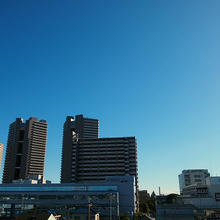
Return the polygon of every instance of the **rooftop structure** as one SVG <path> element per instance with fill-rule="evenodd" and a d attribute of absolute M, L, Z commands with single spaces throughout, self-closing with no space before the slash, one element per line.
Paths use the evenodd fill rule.
<path fill-rule="evenodd" d="M 11 183 L 18 184 L 50 184 L 51 182 L 52 181 L 47 180 L 41 175 L 30 175 L 29 174 L 28 179 L 23 180 L 25 179 L 12 180 L 14 181 Z"/>

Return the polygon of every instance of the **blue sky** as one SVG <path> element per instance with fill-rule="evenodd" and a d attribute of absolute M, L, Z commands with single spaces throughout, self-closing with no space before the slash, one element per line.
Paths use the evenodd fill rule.
<path fill-rule="evenodd" d="M 76 1 L 64 0 L 13 1 L 2 0 L 0 4 L 0 99 L 1 106 L 0 123 L 0 142 L 7 144 L 8 125 L 18 117 L 26 119 L 32 116 L 47 120 L 49 126 L 46 158 L 45 177 L 55 182 L 59 181 L 60 174 L 62 139 L 62 127 L 67 115 L 83 114 L 88 117 L 98 118 L 100 122 L 100 137 L 119 136 L 136 136 L 138 143 L 138 159 L 140 188 L 157 191 L 160 185 L 162 193 L 178 192 L 178 180 L 177 176 L 183 169 L 194 168 L 208 168 L 212 175 L 220 174 L 219 165 L 220 143 L 220 55 L 220 0 L 165 0 L 141 0 L 137 1 L 125 0 L 114 0 L 110 1 L 96 0 L 90 1 L 86 0 Z"/>

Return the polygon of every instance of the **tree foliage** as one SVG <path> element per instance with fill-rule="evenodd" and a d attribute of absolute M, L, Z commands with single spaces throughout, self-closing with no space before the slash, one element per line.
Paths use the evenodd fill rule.
<path fill-rule="evenodd" d="M 126 214 L 120 214 L 120 220 L 130 220 L 129 216 Z"/>
<path fill-rule="evenodd" d="M 175 202 L 177 197 L 177 194 L 172 193 L 172 194 L 167 195 L 166 198 L 166 203 L 170 204 Z"/>
<path fill-rule="evenodd" d="M 146 198 L 146 200 L 139 204 L 139 209 L 140 213 L 143 213 L 149 215 L 151 214 L 155 216 L 156 210 L 155 206 L 156 198 L 156 193 L 155 195 L 154 190 L 149 198 Z"/>

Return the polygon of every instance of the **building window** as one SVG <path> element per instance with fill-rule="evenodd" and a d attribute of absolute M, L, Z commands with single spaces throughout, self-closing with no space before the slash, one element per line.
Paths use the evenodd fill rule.
<path fill-rule="evenodd" d="M 22 141 L 24 140 L 24 130 L 20 130 L 19 135 L 19 140 Z"/>
<path fill-rule="evenodd" d="M 20 169 L 15 169 L 14 178 L 15 180 L 20 178 Z"/>
<path fill-rule="evenodd" d="M 194 178 L 200 178 L 202 176 L 200 175 L 194 175 Z"/>
<path fill-rule="evenodd" d="M 21 155 L 17 155 L 16 158 L 16 167 L 20 167 L 21 165 Z"/>
<path fill-rule="evenodd" d="M 17 153 L 22 153 L 23 151 L 23 144 L 22 143 L 18 143 L 18 146 Z"/>
<path fill-rule="evenodd" d="M 40 199 L 44 200 L 47 200 L 56 199 L 56 195 L 39 195 L 39 199 L 42 200 Z"/>

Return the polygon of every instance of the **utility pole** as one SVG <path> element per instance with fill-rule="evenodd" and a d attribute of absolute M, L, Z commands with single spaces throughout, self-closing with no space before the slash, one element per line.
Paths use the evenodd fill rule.
<path fill-rule="evenodd" d="M 90 210 L 92 206 L 92 204 L 93 203 L 89 202 L 88 207 L 88 220 L 90 220 Z"/>
<path fill-rule="evenodd" d="M 110 220 L 112 220 L 112 193 L 110 193 Z"/>
<path fill-rule="evenodd" d="M 21 201 L 21 213 L 23 213 L 24 205 L 24 194 L 22 194 Z"/>

